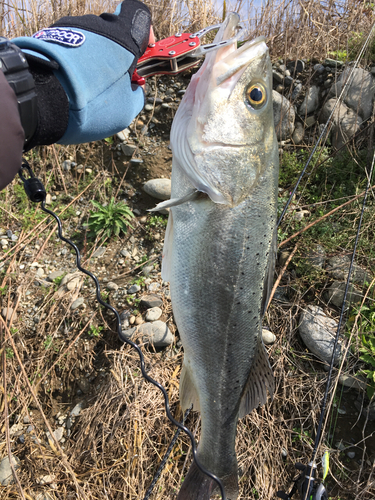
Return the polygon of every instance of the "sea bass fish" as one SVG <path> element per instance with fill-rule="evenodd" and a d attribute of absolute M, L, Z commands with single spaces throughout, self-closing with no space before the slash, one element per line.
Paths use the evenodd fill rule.
<path fill-rule="evenodd" d="M 267 400 L 267 390 L 273 395 L 274 380 L 261 335 L 261 323 L 269 282 L 273 278 L 278 176 L 278 145 L 274 130 L 272 102 L 272 68 L 264 38 L 260 37 L 237 48 L 237 42 L 208 54 L 200 70 L 194 75 L 175 116 L 171 130 L 172 162 L 172 199 L 165 204 L 171 206 L 164 247 L 162 273 L 163 279 L 170 282 L 171 300 L 175 319 L 184 349 L 184 360 L 180 383 L 180 399 L 183 410 L 191 406 L 201 412 L 201 434 L 197 454 L 200 464 L 221 479 L 228 499 L 235 500 L 238 495 L 237 461 L 235 451 L 236 421 Z M 202 472 L 194 461 L 179 492 L 178 500 L 209 500 L 217 484 Z M 240 16 L 231 12 L 220 28 L 214 42 L 230 39 L 234 35 Z"/>

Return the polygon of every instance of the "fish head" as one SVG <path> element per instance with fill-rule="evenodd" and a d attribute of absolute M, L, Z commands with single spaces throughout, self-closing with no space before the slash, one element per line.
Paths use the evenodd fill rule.
<path fill-rule="evenodd" d="M 175 117 L 171 133 L 171 144 L 174 158 L 195 188 L 207 194 L 213 202 L 232 206 L 236 206 L 249 196 L 265 170 L 273 165 L 277 151 L 277 142 L 274 129 L 272 97 L 272 67 L 264 36 L 245 43 L 239 49 L 236 42 L 208 54 L 199 71 L 193 76 Z M 216 35 L 214 44 L 232 38 L 239 21 L 238 14 L 230 13 Z"/>

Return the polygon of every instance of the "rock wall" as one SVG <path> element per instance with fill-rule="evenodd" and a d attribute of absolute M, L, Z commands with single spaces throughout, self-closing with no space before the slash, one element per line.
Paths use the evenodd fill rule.
<path fill-rule="evenodd" d="M 293 144 L 298 145 L 304 142 L 313 142 L 332 113 L 332 125 L 330 132 L 332 146 L 337 149 L 341 148 L 346 142 L 364 127 L 366 121 L 372 116 L 374 109 L 375 83 L 375 66 L 367 69 L 354 68 L 354 63 L 349 63 L 345 65 L 341 62 L 330 59 L 326 59 L 323 64 L 306 64 L 304 60 L 290 61 L 286 64 L 278 62 L 273 65 L 273 92 L 275 127 L 279 141 L 291 140 Z M 339 103 L 339 96 L 344 89 L 343 97 Z"/>

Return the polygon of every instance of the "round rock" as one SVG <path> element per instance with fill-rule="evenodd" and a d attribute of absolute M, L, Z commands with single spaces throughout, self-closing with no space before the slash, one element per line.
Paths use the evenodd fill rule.
<path fill-rule="evenodd" d="M 161 316 L 162 314 L 162 310 L 158 307 L 155 307 L 148 309 L 145 316 L 145 320 L 150 322 L 158 320 Z"/>
<path fill-rule="evenodd" d="M 276 133 L 278 141 L 285 140 L 291 137 L 294 130 L 295 114 L 294 108 L 290 102 L 286 98 L 275 91 L 272 91 L 273 103 L 273 109 L 275 128 Z"/>
<path fill-rule="evenodd" d="M 6 486 L 13 483 L 14 481 L 13 475 L 12 472 L 11 465 L 8 455 L 1 460 L 0 465 L 0 482 L 2 486 Z M 20 466 L 20 462 L 19 460 L 16 456 L 12 455 L 11 455 L 12 464 L 16 471 Z"/>
<path fill-rule="evenodd" d="M 262 330 L 262 338 L 265 345 L 269 345 L 273 344 L 276 340 L 276 336 L 271 332 L 269 330 L 263 329 Z"/>
<path fill-rule="evenodd" d="M 154 198 L 162 200 L 166 200 L 170 199 L 171 195 L 171 179 L 160 179 L 153 179 L 144 184 L 143 188 L 146 193 Z"/>
<path fill-rule="evenodd" d="M 150 295 L 143 297 L 142 298 L 140 302 L 140 306 L 145 309 L 148 309 L 162 306 L 163 302 L 162 298 L 157 295 L 151 294 Z"/>
<path fill-rule="evenodd" d="M 163 322 L 158 320 L 151 323 L 143 323 L 142 325 L 124 331 L 123 334 L 129 338 L 134 337 L 140 340 L 146 344 L 152 344 L 156 347 L 165 347 L 173 343 L 174 338 L 173 335 L 166 324 Z"/>
<path fill-rule="evenodd" d="M 322 361 L 328 364 L 331 362 L 335 337 L 338 325 L 336 321 L 328 317 L 320 307 L 313 305 L 309 305 L 301 314 L 300 318 L 299 333 L 306 347 Z M 339 362 L 341 354 L 341 340 L 339 339 L 335 353 L 334 363 L 337 365 Z"/>

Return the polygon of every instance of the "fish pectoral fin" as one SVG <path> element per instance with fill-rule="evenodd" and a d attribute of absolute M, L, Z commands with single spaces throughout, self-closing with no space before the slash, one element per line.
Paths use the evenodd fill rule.
<path fill-rule="evenodd" d="M 272 399 L 273 396 L 275 383 L 273 374 L 270 365 L 267 353 L 262 342 L 260 343 L 258 349 L 258 353 L 255 359 L 247 380 L 244 393 L 241 400 L 239 412 L 239 418 L 241 418 L 248 414 L 255 408 L 266 403 L 267 401 L 267 388 L 270 393 Z"/>
<path fill-rule="evenodd" d="M 200 407 L 198 394 L 191 376 L 189 371 L 184 362 L 182 369 L 180 380 L 179 392 L 180 394 L 180 400 L 183 411 L 189 408 L 193 405 L 193 411 L 200 411 Z"/>
<path fill-rule="evenodd" d="M 195 190 L 193 190 L 183 197 L 181 198 L 174 198 L 161 202 L 158 204 L 153 208 L 148 210 L 150 212 L 159 211 L 157 210 L 164 209 L 174 207 L 195 199 L 198 197 L 199 191 Z"/>

